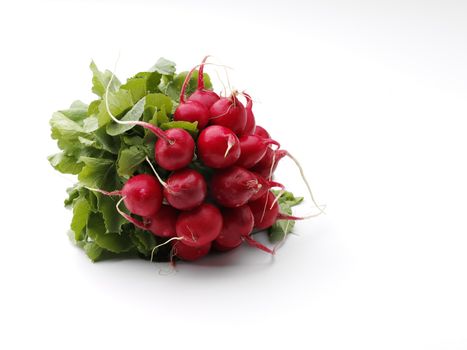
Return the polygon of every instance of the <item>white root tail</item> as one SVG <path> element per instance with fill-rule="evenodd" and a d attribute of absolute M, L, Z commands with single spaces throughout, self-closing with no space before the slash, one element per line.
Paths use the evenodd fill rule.
<path fill-rule="evenodd" d="M 154 167 L 152 163 L 148 157 L 149 156 L 146 156 L 146 160 L 148 164 L 149 164 L 151 168 L 158 180 L 164 188 L 167 188 L 168 186 L 166 182 L 161 179 L 161 178 Z"/>
<path fill-rule="evenodd" d="M 183 238 L 179 237 L 173 237 L 171 238 L 165 242 L 158 245 L 157 245 L 152 249 L 151 254 L 150 262 L 153 262 L 154 253 L 158 248 L 163 246 L 171 242 L 171 241 L 178 240 L 183 240 Z"/>
<path fill-rule="evenodd" d="M 320 212 L 321 214 L 325 214 L 324 210 L 325 206 L 322 206 L 318 205 L 316 201 L 312 192 L 311 187 L 304 173 L 304 171 L 301 165 L 295 157 L 287 151 L 287 155 L 295 164 L 298 168 L 300 172 L 301 177 L 307 188 L 310 197 L 312 201 L 315 206 Z M 306 218 L 313 217 L 317 215 L 307 216 Z"/>

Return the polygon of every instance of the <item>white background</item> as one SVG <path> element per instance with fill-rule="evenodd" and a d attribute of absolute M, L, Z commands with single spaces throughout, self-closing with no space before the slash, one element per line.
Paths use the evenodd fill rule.
<path fill-rule="evenodd" d="M 160 2 L 156 1 L 86 1 L 0 2 L 1 184 L 2 188 L 0 320 L 2 349 L 52 348 L 73 349 L 125 348 L 252 349 L 272 348 L 309 349 L 467 349 L 467 173 L 466 168 L 467 6 L 465 1 L 276 1 L 237 1 Z M 125 77 L 151 66 L 160 55 L 176 61 L 180 70 L 188 69 L 209 53 L 236 69 L 230 74 L 235 87 L 249 91 L 257 101 L 255 107 L 258 123 L 267 127 L 278 140 L 303 163 L 319 201 L 328 205 L 327 215 L 300 224 L 274 259 L 246 246 L 222 258 L 208 259 L 195 264 L 179 264 L 177 274 L 162 277 L 158 272 L 167 267 L 138 260 L 91 263 L 83 253 L 71 245 L 66 235 L 71 214 L 61 206 L 70 181 L 51 169 L 45 157 L 57 149 L 49 134 L 48 119 L 54 110 L 65 108 L 75 99 L 91 101 L 89 63 L 92 57 L 101 68 L 112 68 L 120 51 L 119 77 Z M 278 178 L 298 193 L 305 193 L 291 161 L 283 160 Z M 303 205 L 296 213 L 309 210 Z"/>

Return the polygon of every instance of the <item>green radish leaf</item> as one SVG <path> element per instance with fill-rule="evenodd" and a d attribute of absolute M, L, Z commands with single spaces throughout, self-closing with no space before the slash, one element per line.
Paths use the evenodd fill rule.
<path fill-rule="evenodd" d="M 175 66 L 177 65 L 175 63 L 171 61 L 164 58 L 159 58 L 155 65 L 150 69 L 150 73 L 155 71 L 163 75 L 173 75 L 176 70 Z"/>
<path fill-rule="evenodd" d="M 138 101 L 146 95 L 147 91 L 147 86 L 146 88 L 147 83 L 146 78 L 140 77 L 136 77 L 128 79 L 126 83 L 119 88 L 127 90 L 130 92 L 133 101 Z"/>
<path fill-rule="evenodd" d="M 278 220 L 268 229 L 269 237 L 270 241 L 274 243 L 282 240 L 288 234 L 292 231 L 295 225 L 295 220 Z M 286 191 L 279 199 L 278 202 L 281 212 L 287 214 L 292 215 L 292 207 L 299 204 L 303 201 L 303 197 L 296 197 L 290 192 Z M 273 193 L 277 196 L 280 192 L 274 189 Z"/>
<path fill-rule="evenodd" d="M 78 100 L 73 102 L 69 108 L 70 109 L 58 111 L 67 117 L 68 118 L 76 122 L 77 122 L 81 121 L 87 117 L 88 105 L 84 103 Z"/>
<path fill-rule="evenodd" d="M 122 138 L 123 142 L 127 145 L 130 146 L 139 145 L 143 145 L 144 141 L 142 137 L 134 135 L 135 136 L 128 136 L 124 135 Z"/>
<path fill-rule="evenodd" d="M 75 184 L 74 186 L 67 189 L 68 198 L 64 200 L 64 206 L 69 209 L 70 209 L 75 201 L 76 200 L 80 197 L 80 190 L 81 188 L 79 184 Z"/>
<path fill-rule="evenodd" d="M 118 175 L 125 177 L 130 177 L 135 171 L 139 165 L 144 161 L 147 154 L 144 146 L 136 145 L 138 146 L 133 146 L 121 150 L 117 163 L 117 171 Z"/>
<path fill-rule="evenodd" d="M 102 214 L 107 232 L 116 233 L 120 233 L 122 225 L 127 222 L 118 212 L 116 208 L 116 205 L 120 199 L 119 197 L 106 196 L 102 194 L 96 193 L 97 199 L 97 205 L 99 210 Z M 123 204 L 122 209 L 123 211 Z"/>
<path fill-rule="evenodd" d="M 51 165 L 57 170 L 62 173 L 67 174 L 73 174 L 75 175 L 79 173 L 84 165 L 83 163 L 79 163 L 75 157 L 66 155 L 62 152 L 49 156 L 48 159 Z"/>
<path fill-rule="evenodd" d="M 158 110 L 162 110 L 164 107 L 165 111 L 171 112 L 173 107 L 173 103 L 171 99 L 165 95 L 160 93 L 151 93 L 146 96 L 146 103 L 145 108 L 151 107 L 155 107 L 157 111 Z"/>
<path fill-rule="evenodd" d="M 140 253 L 148 257 L 150 254 L 152 250 L 157 244 L 156 240 L 153 234 L 147 231 L 144 231 L 140 229 L 135 229 L 135 231 L 130 234 L 130 238 L 137 249 Z"/>
<path fill-rule="evenodd" d="M 123 121 L 139 121 L 143 113 L 146 101 L 146 97 L 142 97 L 120 120 Z M 111 124 L 107 124 L 106 130 L 109 135 L 114 136 L 119 135 L 133 128 L 136 125 L 117 124 L 119 123 L 112 122 Z"/>
<path fill-rule="evenodd" d="M 145 80 L 146 86 L 146 90 L 148 93 L 152 93 L 159 92 L 159 85 L 161 81 L 162 76 L 163 75 L 158 72 L 154 71 L 155 72 L 141 72 L 137 74 L 136 74 L 134 78 L 144 78 Z"/>
<path fill-rule="evenodd" d="M 96 262 L 104 251 L 101 247 L 94 242 L 88 242 L 84 244 L 83 248 L 88 257 L 94 262 Z"/>
<path fill-rule="evenodd" d="M 185 71 L 180 73 L 175 76 L 173 80 L 167 83 L 163 90 L 170 98 L 178 102 L 179 100 L 181 89 L 185 79 L 189 71 Z M 186 89 L 186 96 L 190 96 L 197 88 L 198 72 L 199 71 L 195 70 L 192 75 Z M 205 89 L 212 89 L 212 84 L 210 78 L 208 74 L 204 73 L 203 75 L 205 83 Z"/>
<path fill-rule="evenodd" d="M 195 138 L 198 132 L 197 125 L 199 123 L 195 122 L 177 121 L 171 121 L 173 122 L 168 122 L 161 125 L 161 129 L 166 130 L 174 128 L 181 128 L 187 131 Z"/>
<path fill-rule="evenodd" d="M 83 239 L 82 234 L 83 230 L 86 226 L 87 221 L 91 211 L 90 205 L 84 197 L 81 197 L 75 201 L 73 211 L 73 216 L 72 221 L 70 226 L 72 231 L 74 232 L 75 240 L 78 241 Z"/>
<path fill-rule="evenodd" d="M 99 70 L 94 62 L 95 61 L 91 61 L 90 68 L 93 74 L 92 82 L 93 84 L 92 88 L 92 92 L 101 97 L 104 95 L 108 84 L 112 76 L 112 72 L 107 70 L 104 72 L 99 71 Z M 109 88 L 109 92 L 115 92 L 121 84 L 118 79 L 115 75 Z"/>
<path fill-rule="evenodd" d="M 105 225 L 104 220 L 101 214 L 97 213 L 92 213 L 89 217 L 87 223 L 87 233 L 90 238 L 98 245 L 102 248 L 114 253 L 119 253 L 129 251 L 132 247 L 132 243 L 130 239 L 127 234 L 106 233 L 106 229 Z"/>
<path fill-rule="evenodd" d="M 84 185 L 90 187 L 97 188 L 105 190 L 114 190 L 119 187 L 116 175 L 115 163 L 111 160 L 87 157 L 81 157 L 80 160 L 85 164 L 78 176 L 79 181 Z"/>
<path fill-rule="evenodd" d="M 117 118 L 128 110 L 132 107 L 134 103 L 131 94 L 128 90 L 122 89 L 113 93 L 109 92 L 108 97 L 108 101 L 110 112 Z M 99 126 L 103 126 L 108 124 L 111 120 L 111 118 L 107 111 L 105 100 L 102 100 L 99 106 L 97 116 Z"/>
<path fill-rule="evenodd" d="M 93 132 L 99 128 L 99 124 L 98 119 L 95 115 L 92 115 L 83 120 L 83 128 L 84 132 L 88 133 L 92 133 Z"/>
<path fill-rule="evenodd" d="M 88 107 L 87 114 L 89 116 L 96 115 L 98 112 L 101 101 L 101 99 L 98 99 L 91 102 Z"/>
<path fill-rule="evenodd" d="M 120 147 L 120 138 L 110 136 L 106 131 L 106 127 L 103 127 L 96 130 L 95 129 L 94 135 L 96 139 L 99 143 L 99 148 L 101 148 L 110 153 L 115 154 L 113 155 L 118 155 Z"/>

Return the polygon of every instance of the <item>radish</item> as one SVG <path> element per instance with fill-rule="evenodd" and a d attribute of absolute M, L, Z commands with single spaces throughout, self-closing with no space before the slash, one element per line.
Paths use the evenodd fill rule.
<path fill-rule="evenodd" d="M 89 190 L 98 192 L 110 196 L 122 196 L 120 202 L 123 201 L 125 205 L 131 213 L 144 217 L 148 217 L 156 213 L 161 208 L 162 202 L 162 191 L 161 186 L 155 177 L 147 174 L 140 174 L 132 177 L 126 182 L 121 190 L 109 192 L 93 188 L 88 188 Z"/>
<path fill-rule="evenodd" d="M 202 246 L 193 247 L 185 244 L 178 240 L 173 246 L 172 250 L 172 254 L 184 260 L 189 261 L 193 261 L 198 259 L 208 254 L 210 250 L 211 246 L 210 242 Z"/>
<path fill-rule="evenodd" d="M 197 66 L 194 66 L 186 76 L 181 90 L 179 99 L 180 103 L 176 109 L 174 115 L 174 120 L 179 121 L 197 122 L 198 130 L 201 130 L 208 124 L 210 115 L 207 107 L 203 104 L 195 100 L 189 100 L 185 101 L 185 94 L 187 86 L 193 73 Z"/>
<path fill-rule="evenodd" d="M 257 164 L 253 166 L 250 170 L 255 172 L 267 179 L 272 178 L 272 175 L 276 169 L 279 161 L 280 160 L 287 155 L 287 151 L 283 150 L 274 150 L 269 147 L 266 150 L 265 154 L 261 160 Z"/>
<path fill-rule="evenodd" d="M 260 229 L 265 229 L 273 225 L 276 220 L 279 213 L 279 206 L 275 201 L 275 197 L 273 193 L 269 191 L 264 195 L 258 199 L 254 201 L 249 202 L 248 204 L 253 214 L 254 218 L 254 224 L 255 228 Z"/>
<path fill-rule="evenodd" d="M 258 181 L 257 177 L 249 171 L 243 168 L 236 166 L 234 166 L 227 169 L 220 170 L 213 175 L 211 179 L 211 193 L 214 199 L 222 206 L 232 208 L 241 206 L 247 203 L 254 194 L 257 193 L 261 186 Z"/>
<path fill-rule="evenodd" d="M 222 97 L 211 106 L 209 110 L 210 116 L 209 120 L 211 124 L 224 126 L 230 129 L 237 135 L 241 135 L 245 127 L 247 118 L 245 107 L 243 105 L 236 96 L 238 92 L 233 91 L 230 97 Z"/>
<path fill-rule="evenodd" d="M 273 255 L 274 251 L 255 240 L 250 235 L 254 225 L 254 217 L 251 210 L 247 204 L 236 208 L 226 208 L 222 209 L 223 223 L 222 231 L 213 243 L 213 246 L 216 250 L 224 252 L 239 247 L 244 240 L 246 242 L 251 246 L 262 250 Z"/>
<path fill-rule="evenodd" d="M 165 135 L 169 138 L 169 142 L 162 139 L 157 139 L 155 146 L 155 161 L 163 168 L 171 171 L 183 168 L 187 166 L 191 162 L 193 157 L 195 144 L 193 138 L 185 130 L 178 128 L 175 128 L 165 131 Z"/>
<path fill-rule="evenodd" d="M 178 216 L 178 211 L 174 208 L 163 204 L 159 211 L 149 217 L 145 218 L 145 228 L 155 235 L 161 237 L 167 238 L 176 236 L 175 224 Z"/>
<path fill-rule="evenodd" d="M 241 245 L 244 236 L 248 236 L 252 231 L 254 224 L 254 217 L 248 205 L 244 205 L 236 208 L 224 208 L 221 210 L 223 219 L 223 226 L 221 232 L 214 242 L 214 244 L 222 250 L 227 250 L 235 248 Z"/>
<path fill-rule="evenodd" d="M 236 165 L 241 166 L 246 168 L 250 168 L 257 164 L 265 155 L 269 145 L 273 144 L 279 147 L 279 143 L 271 139 L 266 139 L 256 135 L 245 135 L 239 138 L 241 152 L 240 157 L 236 163 Z"/>
<path fill-rule="evenodd" d="M 278 187 L 282 189 L 283 191 L 285 188 L 285 186 L 277 182 L 268 180 L 259 174 L 257 173 L 251 172 L 257 177 L 258 181 L 261 186 L 258 191 L 258 192 L 253 195 L 250 199 L 250 201 L 254 201 L 258 199 L 267 193 L 270 189 L 274 187 Z"/>
<path fill-rule="evenodd" d="M 246 110 L 246 122 L 242 135 L 251 135 L 255 134 L 256 127 L 255 118 L 252 109 L 252 100 L 250 95 L 244 92 L 243 93 L 243 94 L 247 100 L 247 103 L 245 108 Z"/>
<path fill-rule="evenodd" d="M 294 216 L 285 214 L 279 212 L 279 206 L 277 202 L 276 198 L 273 193 L 269 191 L 268 193 L 258 199 L 254 201 L 249 202 L 248 204 L 253 214 L 255 223 L 254 222 L 254 227 L 261 230 L 267 228 L 271 226 L 278 220 L 302 220 L 317 216 L 322 213 L 312 214 L 301 217 Z M 318 209 L 322 210 L 319 206 Z"/>
<path fill-rule="evenodd" d="M 221 231 L 223 221 L 221 213 L 217 207 L 208 203 L 204 203 L 190 211 L 185 211 L 179 214 L 176 224 L 176 235 L 182 240 L 184 244 L 194 247 L 201 247 L 215 240 Z"/>
<path fill-rule="evenodd" d="M 255 130 L 254 134 L 264 138 L 266 139 L 270 138 L 270 134 L 262 127 L 258 125 L 257 124 Z"/>
<path fill-rule="evenodd" d="M 161 184 L 164 188 L 163 192 L 165 198 L 170 205 L 179 210 L 190 210 L 201 204 L 205 199 L 207 192 L 207 186 L 204 178 L 198 171 L 188 168 L 182 169 L 174 172 L 169 176 L 166 182 L 162 180 L 153 166 L 148 157 L 146 159 Z"/>
<path fill-rule="evenodd" d="M 141 121 L 122 121 L 117 119 L 111 112 L 109 107 L 108 98 L 109 89 L 114 77 L 113 73 L 107 85 L 105 93 L 105 104 L 107 112 L 113 121 L 119 124 L 126 125 L 136 125 L 144 127 L 154 133 L 159 139 L 155 145 L 155 157 L 158 163 L 164 168 L 168 170 L 176 170 L 187 166 L 191 161 L 193 157 L 195 144 L 193 139 L 189 133 L 185 130 L 180 128 L 175 128 L 164 131 L 157 127 L 149 123 Z"/>
<path fill-rule="evenodd" d="M 195 92 L 192 93 L 188 99 L 190 101 L 194 101 L 202 104 L 208 109 L 216 102 L 220 99 L 219 95 L 213 91 L 205 89 L 204 80 L 204 75 L 203 77 L 205 62 L 209 56 L 206 56 L 203 60 L 199 68 L 198 77 L 198 86 Z"/>
<path fill-rule="evenodd" d="M 217 125 L 213 125 L 208 127 L 202 131 L 198 138 L 197 144 L 198 148 L 198 154 L 205 165 L 214 168 L 224 168 L 232 165 L 240 158 L 240 145 L 239 140 L 235 134 L 229 129 L 225 127 Z"/>

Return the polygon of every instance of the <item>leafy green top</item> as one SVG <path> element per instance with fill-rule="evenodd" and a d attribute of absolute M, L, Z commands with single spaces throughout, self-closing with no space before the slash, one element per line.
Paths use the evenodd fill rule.
<path fill-rule="evenodd" d="M 105 91 L 112 75 L 110 71 L 101 71 L 93 61 L 90 66 L 92 73 L 92 90 L 98 98 L 88 105 L 80 101 L 73 102 L 69 108 L 55 112 L 50 121 L 51 135 L 57 142 L 60 152 L 48 157 L 50 164 L 61 173 L 77 175 L 79 182 L 69 190 L 65 205 L 73 210 L 71 226 L 72 238 L 87 254 L 94 261 L 113 253 L 136 252 L 146 257 L 158 241 L 152 234 L 135 228 L 119 215 L 115 208 L 117 199 L 89 191 L 86 186 L 106 190 L 120 189 L 125 181 L 134 174 L 150 172 L 144 161 L 146 156 L 153 158 L 155 136 L 138 126 L 124 125 L 112 122 L 105 105 Z M 111 112 L 122 120 L 144 120 L 165 130 L 171 128 L 184 128 L 196 137 L 198 132 L 196 123 L 173 122 L 173 113 L 178 103 L 178 96 L 187 72 L 176 74 L 175 63 L 161 57 L 152 68 L 147 71 L 137 73 L 123 84 L 115 76 L 109 88 L 108 101 Z M 190 80 L 189 91 L 196 89 L 197 75 L 196 71 Z M 209 76 L 204 74 L 207 89 L 212 88 Z"/>

